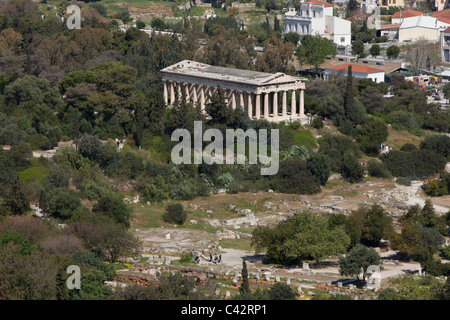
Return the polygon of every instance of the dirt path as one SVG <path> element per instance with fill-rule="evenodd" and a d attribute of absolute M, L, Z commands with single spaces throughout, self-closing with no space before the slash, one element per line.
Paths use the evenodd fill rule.
<path fill-rule="evenodd" d="M 410 187 L 406 187 L 409 189 L 408 196 L 408 198 L 406 202 L 406 204 L 411 205 L 419 204 L 422 208 L 423 207 L 425 203 L 425 199 L 419 194 L 418 193 L 420 189 L 423 184 L 423 181 L 413 181 Z M 433 203 L 433 206 L 436 212 L 443 213 L 447 213 L 450 209 L 450 202 L 448 206 L 437 205 Z"/>

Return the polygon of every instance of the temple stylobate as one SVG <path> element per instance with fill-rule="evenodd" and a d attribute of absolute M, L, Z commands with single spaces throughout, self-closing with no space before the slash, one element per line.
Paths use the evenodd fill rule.
<path fill-rule="evenodd" d="M 185 90 L 186 100 L 196 105 L 200 104 L 203 111 L 210 98 L 220 87 L 230 108 L 235 108 L 239 106 L 246 111 L 251 119 L 265 119 L 269 121 L 292 121 L 305 119 L 304 110 L 304 92 L 306 79 L 290 76 L 280 72 L 274 74 L 213 66 L 189 60 L 185 60 L 161 70 L 164 84 L 164 96 L 166 104 L 173 105 L 176 99 L 176 95 L 181 96 L 181 90 Z"/>

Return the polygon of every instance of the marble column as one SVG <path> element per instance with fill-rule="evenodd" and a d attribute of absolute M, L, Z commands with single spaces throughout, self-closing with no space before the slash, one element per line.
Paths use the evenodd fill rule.
<path fill-rule="evenodd" d="M 204 113 L 205 107 L 205 90 L 206 90 L 205 86 L 201 85 L 200 90 L 200 99 L 201 109 Z"/>
<path fill-rule="evenodd" d="M 278 92 L 274 92 L 273 95 L 273 106 L 272 108 L 273 112 L 272 111 L 273 118 L 275 121 L 278 117 Z"/>
<path fill-rule="evenodd" d="M 165 104 L 168 105 L 168 94 L 167 81 L 165 81 L 167 80 L 163 81 L 163 85 L 164 97 Z"/>
<path fill-rule="evenodd" d="M 174 82 L 172 81 L 170 81 L 170 105 L 173 105 L 175 100 L 175 93 Z"/>
<path fill-rule="evenodd" d="M 231 91 L 230 98 L 231 96 L 231 106 L 233 110 L 236 109 L 236 98 L 235 93 L 236 93 L 235 91 Z"/>
<path fill-rule="evenodd" d="M 239 96 L 240 100 L 239 101 L 240 106 L 242 109 L 243 111 L 245 107 L 244 98 L 244 92 L 242 91 L 240 91 Z"/>
<path fill-rule="evenodd" d="M 248 113 L 248 115 L 250 119 L 253 119 L 253 115 L 252 100 L 252 93 L 248 93 L 248 97 L 247 95 L 248 101 L 247 107 Z"/>
<path fill-rule="evenodd" d="M 261 104 L 261 94 L 256 94 L 255 111 L 255 115 L 257 120 L 260 119 L 261 113 L 261 108 L 260 110 Z"/>
<path fill-rule="evenodd" d="M 300 118 L 304 118 L 305 117 L 304 110 L 304 90 L 302 89 L 300 89 L 299 110 L 299 114 Z"/>
<path fill-rule="evenodd" d="M 185 86 L 186 102 L 190 102 L 190 93 L 189 89 L 190 85 L 187 83 L 186 82 Z"/>
<path fill-rule="evenodd" d="M 265 93 L 264 96 L 264 112 L 263 110 L 264 114 L 263 115 L 264 119 L 268 120 L 269 118 L 269 94 L 271 93 Z"/>
<path fill-rule="evenodd" d="M 285 91 L 283 91 L 282 104 L 282 116 L 284 119 L 287 115 L 287 92 Z"/>
<path fill-rule="evenodd" d="M 296 91 L 294 90 L 292 90 L 291 103 L 291 116 L 292 120 L 296 120 Z"/>
<path fill-rule="evenodd" d="M 177 92 L 178 100 L 180 101 L 182 97 L 181 90 L 181 83 L 179 82 L 177 82 Z"/>
<path fill-rule="evenodd" d="M 197 91 L 197 85 L 194 84 L 192 88 L 193 94 L 192 92 L 193 96 L 193 102 L 195 108 L 197 103 L 198 102 Z"/>

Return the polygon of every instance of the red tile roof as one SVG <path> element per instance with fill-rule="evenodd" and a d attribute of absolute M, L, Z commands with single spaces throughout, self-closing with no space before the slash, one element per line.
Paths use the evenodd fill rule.
<path fill-rule="evenodd" d="M 369 67 L 365 66 L 356 65 L 350 64 L 339 64 L 341 65 L 330 66 L 332 67 L 327 67 L 324 69 L 331 70 L 336 70 L 340 71 L 341 70 L 346 71 L 348 70 L 348 66 L 351 65 L 352 69 L 352 72 L 369 74 L 372 73 L 384 72 L 383 70 Z"/>
<path fill-rule="evenodd" d="M 449 27 L 447 28 L 442 32 L 450 32 L 450 27 Z"/>
<path fill-rule="evenodd" d="M 333 7 L 333 5 L 327 2 L 318 0 L 310 0 L 303 2 L 306 3 L 321 4 L 325 6 L 323 7 Z"/>
<path fill-rule="evenodd" d="M 395 24 L 381 25 L 376 29 L 380 30 L 387 29 L 394 29 L 399 28 L 401 24 L 399 23 Z"/>
<path fill-rule="evenodd" d="M 450 24 L 450 16 L 439 16 L 438 15 L 437 20 L 447 24 Z"/>
<path fill-rule="evenodd" d="M 394 13 L 392 16 L 392 18 L 406 18 L 418 16 L 422 16 L 424 14 L 421 12 L 410 9 L 405 9 L 407 10 L 402 10 Z"/>
<path fill-rule="evenodd" d="M 445 16 L 450 17 L 450 9 L 446 9 L 444 10 L 433 12 L 432 16 L 434 17 L 438 17 Z"/>

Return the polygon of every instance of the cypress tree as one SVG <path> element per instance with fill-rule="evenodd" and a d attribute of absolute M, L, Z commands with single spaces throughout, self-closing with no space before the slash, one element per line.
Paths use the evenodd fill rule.
<path fill-rule="evenodd" d="M 353 122 L 355 108 L 354 104 L 353 83 L 352 72 L 352 68 L 350 64 L 348 67 L 348 74 L 347 79 L 346 90 L 344 96 L 344 106 L 345 118 Z"/>
<path fill-rule="evenodd" d="M 248 273 L 246 263 L 244 259 L 242 265 L 243 265 L 241 273 L 242 273 L 242 281 L 243 279 L 241 286 L 239 287 L 239 291 L 241 295 L 245 294 L 250 293 L 250 290 L 248 278 Z"/>

